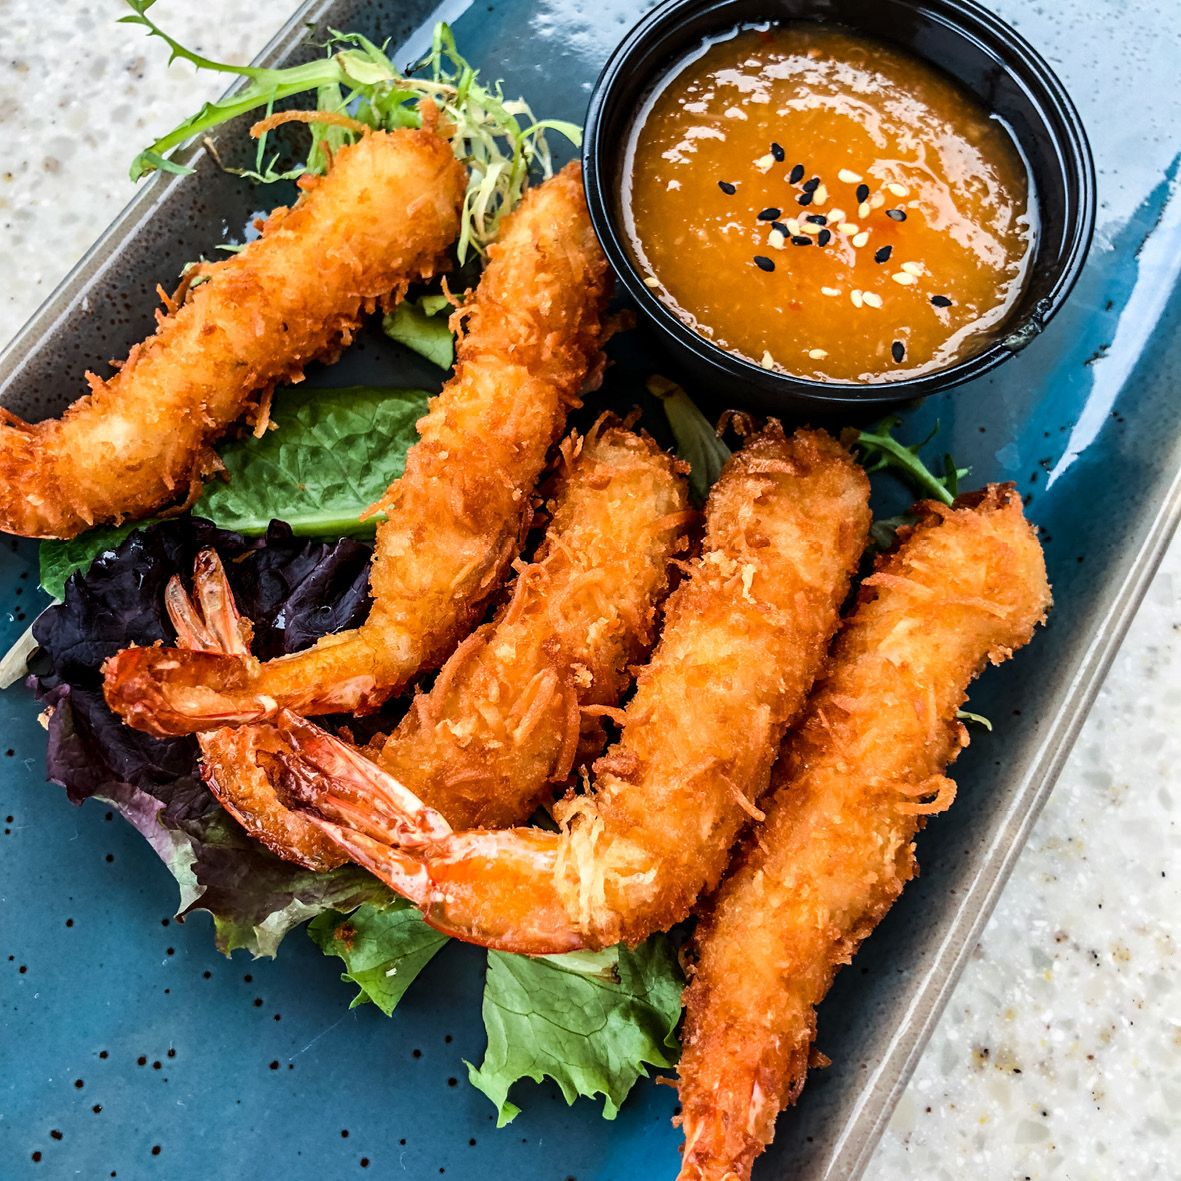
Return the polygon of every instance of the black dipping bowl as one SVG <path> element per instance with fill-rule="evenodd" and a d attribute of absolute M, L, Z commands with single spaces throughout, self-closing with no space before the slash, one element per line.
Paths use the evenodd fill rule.
<path fill-rule="evenodd" d="M 973 0 L 667 0 L 642 19 L 628 34 L 605 65 L 590 99 L 582 157 L 590 214 L 598 236 L 627 293 L 655 329 L 674 369 L 700 396 L 775 413 L 811 416 L 866 411 L 930 395 L 986 373 L 1028 345 L 1065 301 L 1080 272 L 1092 238 L 1096 200 L 1095 171 L 1087 138 L 1076 108 L 1049 66 L 1015 30 Z M 768 370 L 712 344 L 689 327 L 644 284 L 623 230 L 623 164 L 632 122 L 647 96 L 672 66 L 710 39 L 742 25 L 801 20 L 831 22 L 900 47 L 953 77 L 1008 126 L 1031 171 L 1040 226 L 1025 291 L 998 334 L 975 355 L 933 373 L 870 384 L 813 381 Z"/>

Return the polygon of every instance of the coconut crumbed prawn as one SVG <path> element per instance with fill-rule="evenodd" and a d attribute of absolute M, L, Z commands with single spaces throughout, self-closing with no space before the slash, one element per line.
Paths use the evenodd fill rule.
<path fill-rule="evenodd" d="M 325 734 L 317 745 L 303 740 L 299 760 L 288 763 L 282 787 L 350 856 L 419 906 L 428 922 L 450 935 L 510 951 L 543 954 L 638 940 L 685 917 L 700 892 L 716 885 L 737 832 L 764 789 L 783 731 L 801 707 L 829 641 L 869 527 L 868 479 L 843 448 L 822 432 L 801 431 L 789 440 L 773 422 L 732 458 L 709 496 L 702 553 L 687 566 L 687 576 L 670 598 L 660 639 L 621 718 L 621 739 L 594 765 L 594 787 L 584 795 L 569 795 L 554 809 L 560 832 L 530 828 L 457 830 L 394 777 Z M 300 739 L 308 723 L 284 717 L 279 725 Z"/>
<path fill-rule="evenodd" d="M 535 561 L 521 567 L 511 596 L 494 621 L 475 632 L 446 662 L 430 693 L 419 695 L 394 733 L 371 742 L 370 755 L 457 824 L 506 825 L 526 820 L 554 782 L 565 782 L 575 761 L 594 757 L 604 742 L 600 713 L 615 706 L 630 679 L 629 667 L 646 654 L 653 639 L 657 610 L 668 588 L 670 564 L 692 519 L 681 464 L 646 437 L 609 425 L 565 440 L 550 522 Z M 290 737 L 269 724 L 202 732 L 203 776 L 216 798 L 250 833 L 282 858 L 319 870 L 346 860 L 344 854 L 305 815 L 285 808 L 273 785 L 281 756 L 294 753 Z M 242 654 L 249 644 L 216 555 L 202 551 L 194 580 L 199 606 L 194 606 L 176 580 L 169 585 L 166 601 L 182 647 Z M 310 741 L 319 741 L 319 728 L 307 727 Z"/>
<path fill-rule="evenodd" d="M 503 827 L 523 821 L 542 803 L 553 784 L 565 782 L 576 765 L 598 755 L 605 741 L 601 715 L 613 712 L 631 678 L 630 668 L 647 654 L 654 638 L 657 610 L 668 589 L 669 562 L 682 545 L 691 519 L 682 466 L 647 437 L 614 426 L 566 440 L 563 475 L 542 547 L 533 562 L 520 568 L 512 597 L 494 621 L 474 633 L 445 664 L 430 693 L 419 695 L 393 734 L 370 745 L 369 754 L 379 766 L 410 787 L 457 828 Z"/>
<path fill-rule="evenodd" d="M 190 287 L 182 303 L 167 299 L 154 336 L 133 348 L 114 376 L 104 381 L 88 373 L 89 390 L 58 418 L 30 424 L 0 409 L 0 530 L 32 537 L 70 538 L 98 523 L 145 516 L 162 506 L 196 498 L 203 477 L 221 468 L 210 445 L 237 421 L 253 412 L 256 430 L 265 430 L 270 391 L 277 383 L 299 381 L 308 362 L 335 356 L 380 301 L 388 306 L 400 299 L 411 282 L 434 275 L 459 231 L 466 174 L 444 139 L 430 129 L 372 133 L 339 151 L 327 176 L 300 178 L 301 196 L 292 207 L 275 209 L 259 237 L 233 256 L 197 269 L 206 281 Z"/>
<path fill-rule="evenodd" d="M 152 648 L 129 648 L 107 662 L 104 685 L 108 702 L 131 726 L 165 736 L 266 720 L 285 707 L 307 714 L 371 711 L 425 667 L 436 667 L 472 627 L 504 578 L 532 513 L 531 494 L 568 412 L 601 375 L 608 267 L 589 223 L 578 166 L 571 165 L 530 192 L 504 224 L 473 298 L 454 314 L 461 330 L 454 373 L 419 424 L 420 438 L 407 455 L 404 473 L 377 506 L 388 514 L 378 529 L 371 571 L 372 612 L 361 628 L 326 637 L 304 652 L 262 663 L 250 657 Z"/>
<path fill-rule="evenodd" d="M 1028 641 L 1051 603 L 1042 551 L 1012 486 L 991 486 L 949 508 L 931 501 L 919 506 L 922 518 L 866 582 L 798 728 L 788 740 L 776 769 L 765 822 L 754 829 L 696 932 L 679 1085 L 685 1141 L 680 1181 L 746 1181 L 755 1158 L 772 1139 L 776 1115 L 799 1096 L 813 1052 L 816 1004 L 916 871 L 912 839 L 927 817 L 950 806 L 955 790 L 945 771 L 968 738 L 956 715 L 970 682 L 988 662 L 999 663 Z"/>

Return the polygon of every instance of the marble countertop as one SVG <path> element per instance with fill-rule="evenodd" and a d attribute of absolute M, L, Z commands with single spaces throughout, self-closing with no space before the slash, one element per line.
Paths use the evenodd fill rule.
<path fill-rule="evenodd" d="M 1181 541 L 1173 542 L 1048 804 L 912 1078 L 866 1174 L 873 1181 L 928 1179 L 1156 1178 L 1174 1175 L 1181 1146 L 1181 1020 L 1177 979 L 1177 916 L 1181 914 L 1181 858 L 1178 839 L 1181 694 Z M 222 89 L 222 79 L 178 65 L 167 71 L 160 47 L 114 23 L 123 6 L 114 0 L 58 5 L 7 0 L 0 80 L 0 128 L 7 149 L 0 176 L 0 342 L 13 335 L 133 193 L 125 171 L 134 150 Z M 187 44 L 229 60 L 248 61 L 287 15 L 293 0 L 261 0 L 253 5 L 207 0 L 199 5 L 168 5 L 168 27 Z"/>

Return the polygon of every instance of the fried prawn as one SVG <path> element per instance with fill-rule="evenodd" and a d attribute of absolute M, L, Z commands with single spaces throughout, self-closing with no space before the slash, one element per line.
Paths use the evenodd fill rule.
<path fill-rule="evenodd" d="M 511 597 L 494 621 L 476 631 L 445 663 L 430 693 L 419 694 L 398 728 L 370 743 L 370 756 L 458 825 L 501 826 L 525 821 L 555 783 L 565 782 L 576 761 L 594 758 L 604 741 L 601 712 L 615 706 L 631 678 L 630 667 L 647 653 L 654 636 L 657 610 L 668 588 L 670 563 L 692 518 L 680 464 L 645 436 L 610 426 L 565 440 L 551 519 L 535 561 L 520 567 Z M 202 774 L 216 798 L 249 832 L 279 856 L 319 870 L 341 863 L 346 856 L 301 813 L 287 810 L 273 785 L 280 760 L 299 751 L 300 733 L 262 724 L 201 733 Z M 185 646 L 242 652 L 240 621 L 227 609 L 229 592 L 219 568 L 207 553 L 199 557 L 196 582 L 201 608 L 192 607 L 176 586 L 169 589 L 169 609 Z M 318 741 L 319 728 L 308 726 L 309 741 Z"/>
<path fill-rule="evenodd" d="M 999 663 L 1028 641 L 1051 603 L 1041 547 L 1012 486 L 992 486 L 950 508 L 927 502 L 921 520 L 864 584 L 856 610 L 844 627 L 799 728 L 788 740 L 776 770 L 765 822 L 755 828 L 694 936 L 697 965 L 685 997 L 687 1012 L 679 1088 L 686 1136 L 681 1181 L 746 1181 L 755 1158 L 772 1139 L 776 1114 L 798 1098 L 813 1051 L 815 1010 L 836 973 L 880 920 L 916 870 L 912 838 L 927 816 L 948 807 L 955 791 L 944 771 L 968 740 L 957 715 L 969 683 L 988 662 Z"/>
<path fill-rule="evenodd" d="M 143 647 L 118 653 L 105 666 L 107 703 L 131 725 L 161 736 L 272 719 L 283 706 L 305 714 L 371 711 L 424 668 L 436 667 L 471 629 L 502 582 L 532 513 L 531 494 L 568 412 L 601 372 L 609 271 L 588 219 L 577 164 L 529 192 L 503 227 L 474 296 L 455 316 L 462 325 L 455 372 L 419 424 L 420 439 L 408 452 L 405 470 L 380 503 L 388 518 L 379 526 L 371 571 L 372 613 L 360 628 L 324 638 L 310 650 L 263 663 L 251 658 Z"/>
<path fill-rule="evenodd" d="M 325 754 L 308 743 L 284 780 L 287 790 L 350 856 L 420 906 L 428 922 L 450 935 L 511 951 L 539 954 L 637 941 L 684 918 L 700 893 L 716 885 L 734 839 L 765 787 L 784 729 L 800 709 L 824 654 L 869 528 L 868 480 L 846 451 L 822 432 L 801 431 L 789 439 L 772 423 L 731 459 L 709 497 L 702 553 L 688 565 L 687 577 L 670 598 L 660 639 L 621 718 L 621 739 L 595 764 L 592 790 L 568 796 L 554 809 L 560 832 L 531 828 L 457 831 L 398 780 L 373 764 L 343 768 L 329 756 L 335 740 L 323 735 Z"/>
<path fill-rule="evenodd" d="M 411 282 L 434 275 L 459 230 L 466 175 L 446 141 L 429 129 L 372 133 L 340 151 L 326 177 L 301 179 L 302 194 L 293 207 L 274 210 L 257 239 L 226 260 L 197 268 L 202 280 L 179 305 L 169 299 L 154 336 L 133 348 L 114 376 L 105 381 L 88 373 L 90 389 L 59 418 L 30 424 L 0 409 L 0 530 L 32 537 L 72 537 L 96 524 L 145 516 L 162 506 L 195 498 L 203 478 L 221 467 L 211 445 L 235 422 L 253 412 L 257 430 L 265 429 L 268 398 L 275 384 L 300 380 L 307 363 L 338 354 L 377 302 L 399 300 Z"/>

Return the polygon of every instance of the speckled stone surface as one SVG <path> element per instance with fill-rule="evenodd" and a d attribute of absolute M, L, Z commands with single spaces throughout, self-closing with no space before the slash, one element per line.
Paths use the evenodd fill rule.
<path fill-rule="evenodd" d="M 1181 1008 L 1177 978 L 1177 920 L 1181 912 L 1181 781 L 1181 543 L 1173 543 L 1065 770 L 867 1170 L 872 1181 L 903 1179 L 1175 1178 L 1181 1165 Z M 126 166 L 136 149 L 220 90 L 220 80 L 178 65 L 166 71 L 164 48 L 115 23 L 123 8 L 116 0 L 61 5 L 5 0 L 0 58 L 0 134 L 6 147 L 0 181 L 0 341 L 12 335 L 131 195 Z M 208 0 L 166 6 L 167 25 L 187 44 L 227 60 L 247 61 L 289 13 L 288 0 L 258 0 L 252 5 Z"/>

